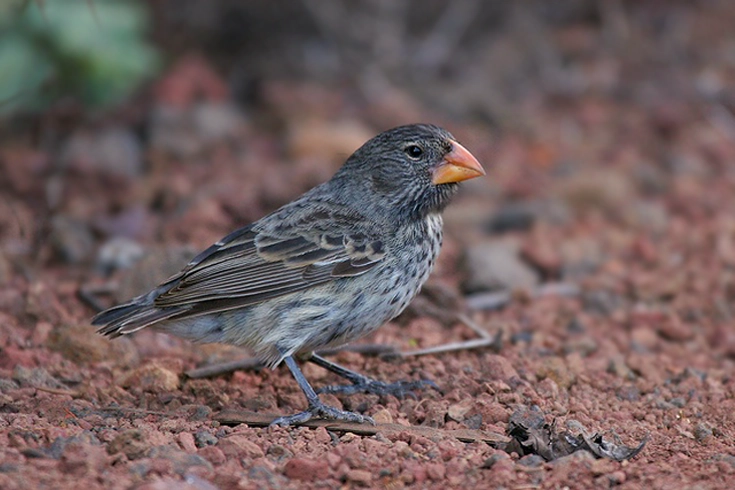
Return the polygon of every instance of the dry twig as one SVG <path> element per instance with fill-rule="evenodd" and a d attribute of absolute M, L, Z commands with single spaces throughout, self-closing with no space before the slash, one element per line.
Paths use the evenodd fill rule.
<path fill-rule="evenodd" d="M 325 427 L 328 431 L 341 432 L 348 432 L 363 436 L 373 436 L 379 434 L 387 437 L 402 432 L 408 432 L 430 438 L 443 437 L 452 437 L 464 442 L 483 442 L 493 445 L 505 444 L 511 439 L 504 435 L 488 431 L 461 429 L 448 430 L 422 426 L 408 426 L 392 423 L 378 424 L 374 425 L 317 419 L 313 419 L 301 425 L 310 428 Z M 234 425 L 245 424 L 252 427 L 267 427 L 279 416 L 245 411 L 223 411 L 214 418 L 223 425 Z"/>

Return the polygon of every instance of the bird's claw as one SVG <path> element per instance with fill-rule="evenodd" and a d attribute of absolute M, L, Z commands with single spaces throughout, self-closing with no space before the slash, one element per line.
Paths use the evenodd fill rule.
<path fill-rule="evenodd" d="M 348 395 L 359 393 L 370 393 L 380 395 L 392 395 L 401 398 L 409 397 L 414 399 L 418 397 L 413 391 L 422 390 L 429 388 L 441 391 L 439 387 L 432 380 L 404 381 L 400 381 L 392 383 L 387 383 L 367 378 L 351 385 L 330 385 L 317 390 L 317 393 L 341 394 Z"/>
<path fill-rule="evenodd" d="M 305 411 L 293 415 L 280 417 L 271 422 L 270 426 L 280 426 L 284 427 L 303 424 L 313 418 L 358 423 L 368 423 L 375 426 L 375 422 L 371 417 L 357 413 L 341 410 L 323 403 L 319 403 L 311 406 Z"/>

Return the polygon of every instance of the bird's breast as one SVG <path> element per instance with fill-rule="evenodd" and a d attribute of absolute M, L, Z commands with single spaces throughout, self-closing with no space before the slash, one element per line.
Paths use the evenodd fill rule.
<path fill-rule="evenodd" d="M 428 216 L 425 220 L 411 225 L 402 230 L 394 244 L 394 252 L 384 266 L 377 273 L 379 279 L 377 283 L 381 285 L 381 292 L 383 297 L 388 298 L 385 322 L 401 313 L 418 293 L 430 274 L 434 266 L 442 244 L 442 218 L 438 214 Z"/>

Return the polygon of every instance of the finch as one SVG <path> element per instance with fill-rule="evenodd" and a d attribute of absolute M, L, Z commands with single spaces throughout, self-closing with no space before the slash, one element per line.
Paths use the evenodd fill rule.
<path fill-rule="evenodd" d="M 273 368 L 285 362 L 308 401 L 306 411 L 276 419 L 273 424 L 285 426 L 299 424 L 315 417 L 345 421 L 374 423 L 370 417 L 324 404 L 304 376 L 295 359 L 307 359 L 349 380 L 352 384 L 319 390 L 345 393 L 364 392 L 401 394 L 432 382 L 381 382 L 347 369 L 314 354 L 314 350 L 346 344 L 371 332 L 403 311 L 427 279 L 435 263 L 442 241 L 442 212 L 457 191 L 459 182 L 486 174 L 481 165 L 449 132 L 434 125 L 418 124 L 394 128 L 377 135 L 353 153 L 331 179 L 257 221 L 236 230 L 197 255 L 184 269 L 151 291 L 97 314 L 92 321 L 100 333 L 115 338 L 149 327 L 197 342 L 231 344 L 250 348 L 266 366 Z"/>

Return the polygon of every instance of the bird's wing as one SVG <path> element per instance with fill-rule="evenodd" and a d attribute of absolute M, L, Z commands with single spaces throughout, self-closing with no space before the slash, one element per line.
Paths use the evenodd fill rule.
<path fill-rule="evenodd" d="M 309 288 L 339 278 L 357 276 L 366 272 L 379 263 L 385 254 L 383 242 L 373 234 L 353 231 L 355 218 L 334 212 L 320 211 L 303 214 L 294 226 L 280 223 L 276 226 L 260 227 L 256 224 L 235 231 L 194 258 L 185 269 L 162 285 L 153 305 L 158 308 L 187 307 L 187 316 L 242 307 Z"/>

